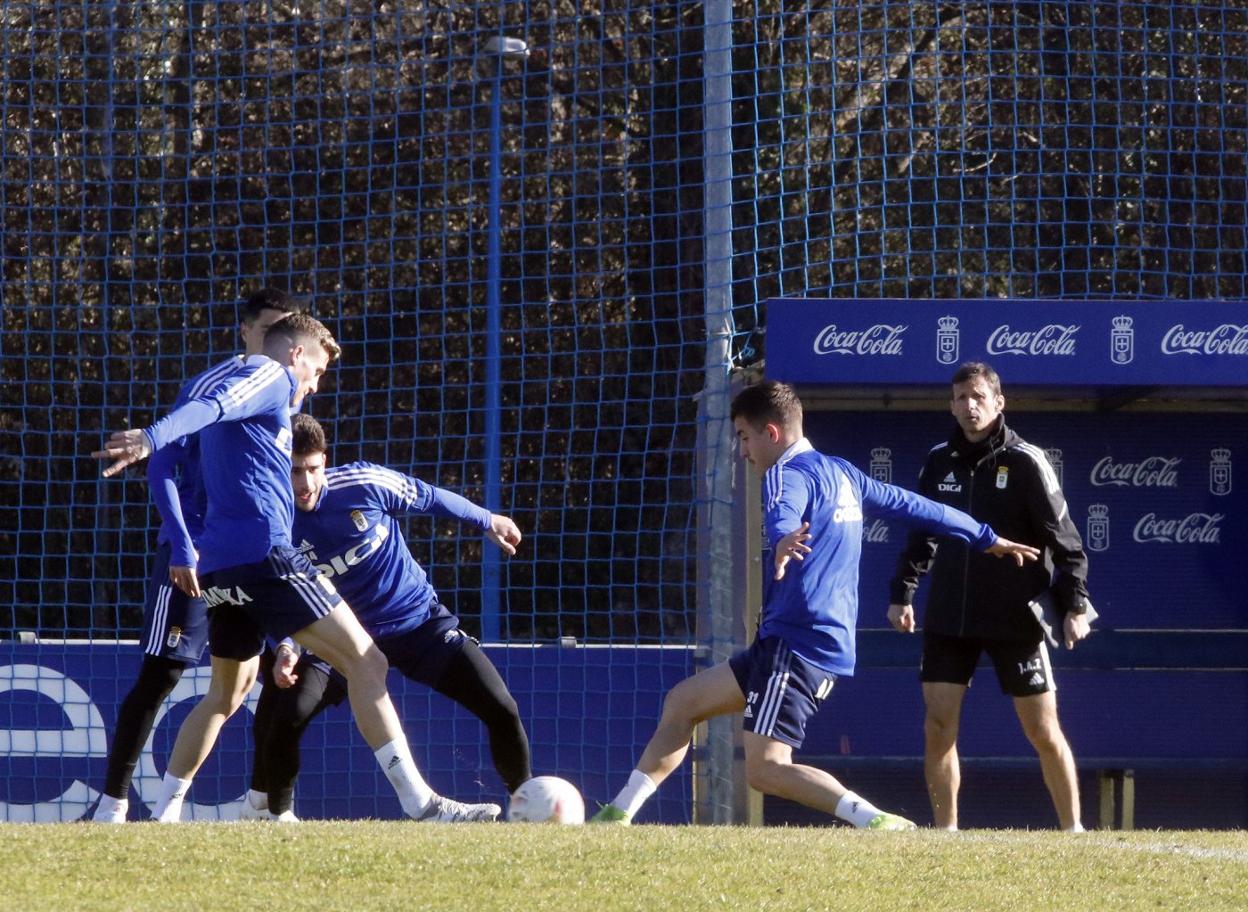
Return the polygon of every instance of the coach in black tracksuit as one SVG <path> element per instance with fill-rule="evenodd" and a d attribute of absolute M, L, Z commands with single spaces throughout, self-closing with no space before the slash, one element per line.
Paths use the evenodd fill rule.
<path fill-rule="evenodd" d="M 1043 548 L 1043 560 L 1022 566 L 983 557 L 956 541 L 915 531 L 909 538 L 891 584 L 889 621 L 903 633 L 916 630 L 912 601 L 919 577 L 931 569 L 931 587 L 923 625 L 924 647 L 920 673 L 925 703 L 925 772 L 936 827 L 957 829 L 957 794 L 960 778 L 956 741 L 962 701 L 982 651 L 989 653 L 1004 693 L 1011 694 L 1023 729 L 1040 757 L 1043 774 L 1063 829 L 1082 830 L 1074 759 L 1058 720 L 1055 689 L 1046 643 L 1027 603 L 1047 589 L 1066 614 L 1063 634 L 1068 648 L 1087 635 L 1086 555 L 1054 473 L 1043 452 L 1006 427 L 1002 413 L 1005 402 L 997 373 L 985 363 L 963 364 L 953 378 L 951 410 L 958 424 L 949 441 L 930 450 L 917 490 L 931 499 L 962 509 L 1010 539 Z"/>

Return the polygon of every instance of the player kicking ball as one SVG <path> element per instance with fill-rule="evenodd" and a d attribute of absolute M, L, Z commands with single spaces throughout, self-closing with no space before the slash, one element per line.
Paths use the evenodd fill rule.
<path fill-rule="evenodd" d="M 102 473 L 107 477 L 187 436 L 200 433 L 202 481 L 208 498 L 197 569 L 186 568 L 195 586 L 201 577 L 204 602 L 208 605 L 212 672 L 209 696 L 196 705 L 178 733 L 153 817 L 162 822 L 177 822 L 192 778 L 211 750 L 220 730 L 253 685 L 266 634 L 278 638 L 291 637 L 331 663 L 348 680 L 348 694 L 356 723 L 410 818 L 441 822 L 493 818 L 502 812 L 498 805 L 468 806 L 437 795 L 424 780 L 414 762 L 385 684 L 388 663 L 327 577 L 292 546 L 293 494 L 291 483 L 290 415 L 319 387 L 319 380 L 341 351 L 329 331 L 316 319 L 296 312 L 276 322 L 265 332 L 262 355 L 250 356 L 212 388 L 182 404 L 148 428 L 116 432 L 93 457 L 112 461 Z"/>
<path fill-rule="evenodd" d="M 510 794 L 531 777 L 529 743 L 515 702 L 494 665 L 471 637 L 460 631 L 457 617 L 441 604 L 426 575 L 406 545 L 396 519 L 414 514 L 450 517 L 474 525 L 507 554 L 514 554 L 522 534 L 511 518 L 491 513 L 454 493 L 372 463 L 358 462 L 327 469 L 327 441 L 321 424 L 302 413 L 292 418 L 292 481 L 296 510 L 292 537 L 297 549 L 333 580 L 389 663 L 407 678 L 426 685 L 470 710 L 487 728 L 494 766 Z M 289 819 L 300 758 L 299 741 L 312 719 L 347 695 L 343 678 L 309 651 L 300 657 L 285 643 L 278 648 L 271 681 L 267 678 L 255 718 L 256 757 L 251 789 L 240 816 L 246 819 Z"/>
<path fill-rule="evenodd" d="M 966 514 L 894 486 L 875 481 L 844 460 L 819 454 L 804 436 L 801 402 L 789 385 L 767 381 L 741 391 L 733 401 L 730 413 L 741 455 L 761 477 L 765 539 L 772 554 L 774 578 L 766 588 L 758 633 L 749 649 L 676 685 L 665 698 L 660 722 L 624 788 L 592 818 L 595 823 L 629 823 L 648 798 L 685 758 L 695 726 L 708 718 L 744 711 L 744 744 L 748 784 L 760 792 L 794 801 L 833 815 L 857 827 L 887 830 L 915 829 L 914 822 L 879 809 L 820 768 L 793 763 L 792 752 L 803 744 L 807 722 L 824 704 L 838 676 L 853 675 L 858 583 L 864 513 L 903 520 L 933 532 L 956 537 L 996 556 L 1011 556 L 1020 564 L 1038 559 L 1038 549 L 1003 539 Z"/>

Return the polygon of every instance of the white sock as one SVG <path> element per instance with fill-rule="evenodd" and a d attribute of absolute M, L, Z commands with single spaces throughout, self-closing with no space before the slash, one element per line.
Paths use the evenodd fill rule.
<path fill-rule="evenodd" d="M 434 792 L 422 777 L 414 762 L 405 739 L 400 737 L 375 751 L 375 757 L 399 798 L 403 810 L 410 817 L 418 817 L 428 806 L 434 796 Z"/>
<path fill-rule="evenodd" d="M 128 809 L 128 799 L 119 799 L 102 793 L 97 808 L 92 818 L 93 822 L 112 823 L 125 823 Z"/>
<path fill-rule="evenodd" d="M 190 787 L 191 779 L 181 779 L 167 772 L 162 780 L 160 797 L 153 814 L 153 819 L 164 823 L 180 821 L 184 799 Z"/>
<path fill-rule="evenodd" d="M 267 793 L 258 791 L 254 789 L 249 789 L 247 796 L 247 800 L 253 809 L 262 810 L 268 808 L 268 797 Z"/>
<path fill-rule="evenodd" d="M 626 785 L 611 803 L 615 807 L 631 817 L 635 815 L 649 797 L 655 793 L 657 786 L 650 777 L 635 768 L 631 773 Z"/>
<path fill-rule="evenodd" d="M 839 801 L 835 811 L 835 816 L 859 828 L 866 827 L 876 817 L 882 813 L 879 809 L 852 791 L 847 791 Z"/>

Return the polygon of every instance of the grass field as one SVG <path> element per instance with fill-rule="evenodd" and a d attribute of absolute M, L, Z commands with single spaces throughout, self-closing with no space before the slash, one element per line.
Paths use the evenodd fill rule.
<path fill-rule="evenodd" d="M 1248 908 L 1248 835 L 1219 832 L 1060 833 L 1011 831 L 876 833 L 845 828 L 563 827 L 532 825 L 435 826 L 371 822 L 310 822 L 291 827 L 260 823 L 101 826 L 0 824 L 0 910 L 179 909 L 368 910 L 372 909 L 559 910 L 837 910 L 999 910 L 1011 912 L 1060 912 L 1064 910 L 1243 910 Z"/>

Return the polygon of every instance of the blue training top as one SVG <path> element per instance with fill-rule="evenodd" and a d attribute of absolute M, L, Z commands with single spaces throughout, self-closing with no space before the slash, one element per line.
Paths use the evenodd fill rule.
<path fill-rule="evenodd" d="M 207 501 L 203 532 L 198 542 L 200 573 L 262 561 L 275 546 L 289 546 L 293 512 L 290 405 L 298 384 L 289 369 L 263 355 L 254 355 L 241 362 L 214 386 L 175 409 L 145 430 L 154 452 L 183 437 L 200 432 L 201 469 Z"/>
<path fill-rule="evenodd" d="M 171 549 L 170 564 L 177 566 L 196 567 L 195 543 L 203 531 L 207 500 L 202 477 L 198 435 L 185 435 L 152 453 L 147 470 L 150 495 L 162 519 L 157 544 L 168 544 Z M 234 356 L 196 375 L 182 386 L 174 403 L 175 409 L 200 396 L 217 385 L 222 379 L 242 365 L 242 356 Z"/>
<path fill-rule="evenodd" d="M 779 540 L 808 521 L 811 551 L 803 561 L 790 560 L 780 581 L 774 581 L 772 572 L 767 572 L 759 636 L 780 636 L 799 657 L 832 674 L 848 676 L 854 672 L 859 573 L 864 513 L 907 521 L 933 532 L 953 536 L 986 550 L 998 537 L 988 525 L 979 523 L 961 511 L 930 500 L 899 487 L 875 481 L 844 460 L 818 453 L 805 437 L 788 448 L 764 476 L 762 488 L 767 570 L 774 570 L 774 551 Z"/>
<path fill-rule="evenodd" d="M 419 513 L 458 518 L 488 531 L 492 514 L 461 496 L 367 461 L 326 469 L 326 484 L 313 511 L 296 511 L 293 537 L 298 548 L 330 578 L 367 631 L 375 638 L 392 636 L 418 627 L 427 620 L 437 596 L 424 571 L 411 554 L 394 522 L 395 518 Z"/>

